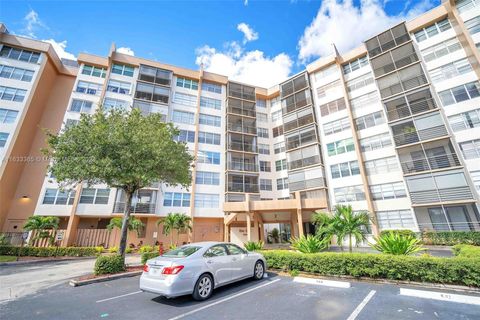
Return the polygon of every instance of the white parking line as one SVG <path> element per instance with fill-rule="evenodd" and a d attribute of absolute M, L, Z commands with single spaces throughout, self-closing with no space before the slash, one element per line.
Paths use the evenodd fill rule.
<path fill-rule="evenodd" d="M 369 293 L 357 307 L 347 319 L 348 320 L 354 320 L 359 315 L 362 310 L 367 304 L 376 292 L 375 290 L 371 290 Z"/>
<path fill-rule="evenodd" d="M 193 310 L 188 312 L 169 319 L 167 320 L 175 320 L 180 319 L 186 317 L 203 310 L 216 305 L 235 298 L 253 291 L 272 284 L 281 280 L 282 279 L 277 279 L 266 283 L 247 290 L 241 292 L 227 297 L 223 299 L 221 299 L 212 303 Z"/>
<path fill-rule="evenodd" d="M 124 294 L 125 295 L 121 295 L 113 297 L 100 300 L 96 301 L 96 303 L 98 303 L 111 300 L 123 297 L 132 295 L 137 294 L 143 292 L 140 290 L 135 292 Z"/>
<path fill-rule="evenodd" d="M 410 296 L 415 297 L 446 301 L 476 305 L 480 305 L 480 297 L 447 293 L 431 291 L 419 290 L 400 288 L 400 295 Z"/>
<path fill-rule="evenodd" d="M 334 287 L 343 288 L 350 288 L 351 284 L 349 282 L 337 281 L 329 280 L 319 279 L 304 277 L 294 277 L 293 281 L 299 283 L 311 284 L 318 285 Z"/>

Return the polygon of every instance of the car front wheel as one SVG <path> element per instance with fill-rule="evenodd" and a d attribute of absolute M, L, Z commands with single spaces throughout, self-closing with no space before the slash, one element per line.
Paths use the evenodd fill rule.
<path fill-rule="evenodd" d="M 255 280 L 259 280 L 263 278 L 265 270 L 264 269 L 264 265 L 262 261 L 258 261 L 255 263 L 254 272 L 254 278 Z"/>
<path fill-rule="evenodd" d="M 211 276 L 207 274 L 204 274 L 200 276 L 200 277 L 197 281 L 194 289 L 193 296 L 194 299 L 200 301 L 208 299 L 212 294 L 213 292 L 213 280 Z"/>

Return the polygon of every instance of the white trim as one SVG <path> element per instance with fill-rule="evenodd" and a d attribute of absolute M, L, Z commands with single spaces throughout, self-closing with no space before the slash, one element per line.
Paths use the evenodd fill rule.
<path fill-rule="evenodd" d="M 480 305 L 480 297 L 476 296 L 472 296 L 455 294 L 440 292 L 420 290 L 408 289 L 404 288 L 400 288 L 400 295 L 410 296 L 414 297 L 430 299 L 445 301 L 461 303 L 477 305 Z"/>
<path fill-rule="evenodd" d="M 303 277 L 294 277 L 293 282 L 301 283 L 318 285 L 334 287 L 343 288 L 350 288 L 351 286 L 352 285 L 348 282 L 338 281 L 319 279 Z"/>
<path fill-rule="evenodd" d="M 375 290 L 371 290 L 369 293 L 362 301 L 357 307 L 351 314 L 347 319 L 348 320 L 354 320 L 360 313 L 373 296 L 376 292 Z"/>

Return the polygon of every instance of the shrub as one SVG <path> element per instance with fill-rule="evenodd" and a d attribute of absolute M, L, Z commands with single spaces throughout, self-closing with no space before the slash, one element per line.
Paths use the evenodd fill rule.
<path fill-rule="evenodd" d="M 452 249 L 453 252 L 456 257 L 473 258 L 480 258 L 480 246 L 476 246 L 464 244 L 456 244 Z"/>
<path fill-rule="evenodd" d="M 121 272 L 126 270 L 123 259 L 121 255 L 110 255 L 108 256 L 99 256 L 96 260 L 94 268 L 94 275 L 111 274 Z"/>
<path fill-rule="evenodd" d="M 93 256 L 98 255 L 98 251 L 100 247 L 35 247 L 27 246 L 23 247 L 15 246 L 0 246 L 0 255 L 29 256 L 43 257 L 62 256 L 70 256 L 74 257 Z"/>
<path fill-rule="evenodd" d="M 125 249 L 125 253 L 128 254 L 132 253 L 133 252 L 133 248 L 128 247 L 128 248 Z"/>
<path fill-rule="evenodd" d="M 289 272 L 290 276 L 295 277 L 299 275 L 299 271 L 294 269 L 295 270 L 290 270 Z"/>
<path fill-rule="evenodd" d="M 383 253 L 397 255 L 409 255 L 417 253 L 426 249 L 422 247 L 420 240 L 411 235 L 405 235 L 401 233 L 391 231 L 389 232 L 374 238 L 375 242 L 374 244 L 370 244 L 370 246 L 379 251 Z"/>
<path fill-rule="evenodd" d="M 149 245 L 144 245 L 139 248 L 139 253 L 152 252 L 154 249 L 154 247 Z"/>
<path fill-rule="evenodd" d="M 308 236 L 302 236 L 298 238 L 292 238 L 291 241 L 291 247 L 294 249 L 303 253 L 316 253 L 321 251 L 327 248 L 328 244 L 324 241 L 319 238 L 319 237 L 311 235 L 306 235 Z"/>
<path fill-rule="evenodd" d="M 263 249 L 264 243 L 263 241 L 253 242 L 255 241 L 249 241 L 245 243 L 244 242 L 244 246 L 247 251 L 255 251 Z"/>
<path fill-rule="evenodd" d="M 436 245 L 448 245 L 452 246 L 458 244 L 469 244 L 473 245 L 480 246 L 480 232 L 476 231 L 475 232 L 465 231 L 449 231 L 441 232 L 427 231 L 422 233 L 422 239 L 425 244 Z"/>
<path fill-rule="evenodd" d="M 141 263 L 144 264 L 148 261 L 147 260 L 151 259 L 155 257 L 159 256 L 159 255 L 158 251 L 154 252 L 146 252 L 142 253 L 141 258 Z"/>
<path fill-rule="evenodd" d="M 0 246 L 5 246 L 9 245 L 9 241 L 7 240 L 5 235 L 4 234 L 0 234 Z"/>
<path fill-rule="evenodd" d="M 353 253 L 335 253 L 329 252 L 313 254 L 304 254 L 279 250 L 262 251 L 269 267 L 284 270 L 296 270 L 331 276 L 339 276 L 344 275 L 356 277 L 366 277 L 383 279 L 455 284 L 480 287 L 480 260 L 467 258 L 447 258 L 386 255 Z"/>
<path fill-rule="evenodd" d="M 380 232 L 380 236 L 382 236 L 386 234 L 388 234 L 392 232 L 400 235 L 407 236 L 415 237 L 416 239 L 416 233 L 411 230 L 405 229 L 393 229 L 391 230 L 383 230 Z"/>
<path fill-rule="evenodd" d="M 118 247 L 114 246 L 112 247 L 111 247 L 107 250 L 111 253 L 117 253 L 118 251 Z"/>

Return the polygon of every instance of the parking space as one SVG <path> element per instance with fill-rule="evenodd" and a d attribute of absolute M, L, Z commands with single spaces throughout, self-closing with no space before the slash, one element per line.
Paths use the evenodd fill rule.
<path fill-rule="evenodd" d="M 62 284 L 19 299 L 0 304 L 0 314 L 7 319 L 163 319 L 167 320 L 186 319 L 206 319 L 210 320 L 223 319 L 341 319 L 345 320 L 364 319 L 480 319 L 480 305 L 441 301 L 404 295 L 400 295 L 400 288 L 408 288 L 404 286 L 373 284 L 353 281 L 350 288 L 332 287 L 334 286 L 295 282 L 289 277 L 276 276 L 271 274 L 268 278 L 258 281 L 247 280 L 218 289 L 209 300 L 202 302 L 194 301 L 190 296 L 168 299 L 153 294 L 140 292 L 138 288 L 138 277 L 129 278 L 74 288 Z M 468 294 L 472 297 L 480 299 L 478 295 Z"/>

